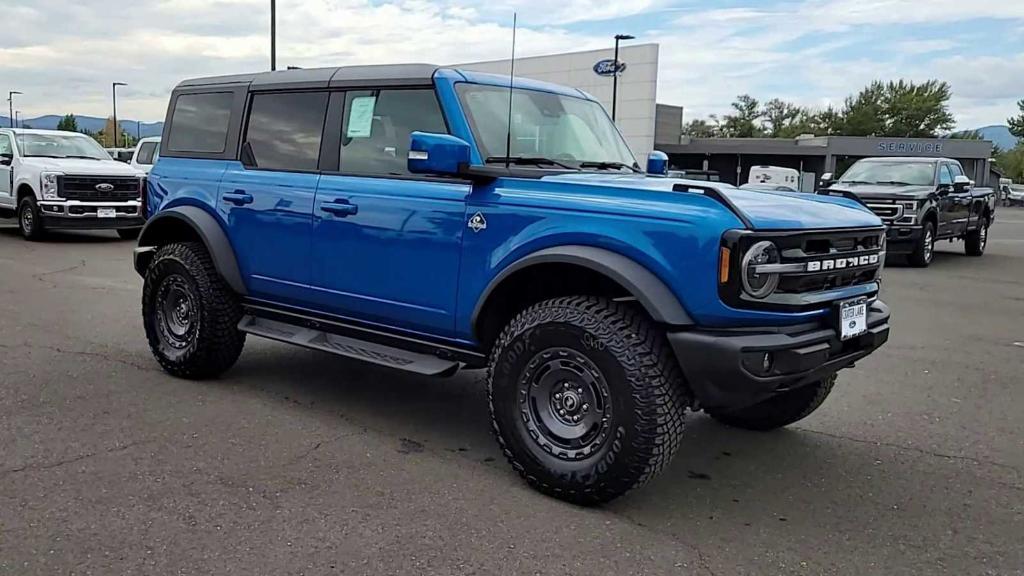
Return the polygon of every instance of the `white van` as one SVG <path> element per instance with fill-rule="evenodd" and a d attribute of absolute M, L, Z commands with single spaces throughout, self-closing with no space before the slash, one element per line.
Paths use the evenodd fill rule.
<path fill-rule="evenodd" d="M 129 163 L 132 167 L 144 173 L 148 174 L 153 165 L 159 156 L 160 137 L 149 137 L 139 140 Z"/>
<path fill-rule="evenodd" d="M 750 168 L 747 184 L 764 185 L 772 186 L 776 189 L 781 186 L 788 188 L 794 191 L 800 191 L 800 172 L 796 169 L 772 166 L 755 166 Z"/>

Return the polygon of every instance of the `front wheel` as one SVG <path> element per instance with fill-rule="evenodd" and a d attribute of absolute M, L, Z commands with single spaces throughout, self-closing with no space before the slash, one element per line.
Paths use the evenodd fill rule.
<path fill-rule="evenodd" d="M 985 218 L 980 224 L 978 228 L 968 233 L 965 239 L 965 251 L 967 255 L 978 257 L 983 255 L 987 244 L 989 224 L 988 218 Z"/>
<path fill-rule="evenodd" d="M 178 377 L 197 379 L 215 377 L 230 368 L 236 361 L 244 347 L 245 335 L 236 328 L 243 314 L 239 300 L 216 270 L 211 258 L 203 245 L 195 242 L 168 244 L 157 251 L 145 275 L 142 306 L 146 336 L 153 355 L 167 372 Z"/>
<path fill-rule="evenodd" d="M 27 240 L 33 241 L 40 240 L 44 234 L 44 229 L 41 221 L 40 212 L 35 198 L 31 196 L 27 196 L 19 203 L 18 214 L 18 219 L 19 229 L 23 237 Z"/>
<path fill-rule="evenodd" d="M 923 228 L 922 235 L 916 247 L 909 257 L 910 264 L 916 267 L 928 267 L 931 263 L 933 259 L 935 242 L 935 225 L 931 222 L 926 222 Z"/>
<path fill-rule="evenodd" d="M 508 461 L 531 486 L 546 494 L 578 504 L 590 505 L 609 501 L 649 480 L 669 463 L 681 443 L 684 413 L 688 403 L 682 374 L 664 336 L 639 309 L 600 298 L 578 296 L 545 301 L 522 312 L 505 328 L 494 347 L 488 369 L 488 394 L 494 431 Z"/>
<path fill-rule="evenodd" d="M 759 431 L 769 431 L 792 424 L 808 416 L 821 406 L 832 390 L 836 381 L 836 375 L 834 374 L 828 378 L 779 394 L 752 406 L 734 410 L 709 410 L 708 414 L 716 420 L 730 426 L 743 429 Z"/>

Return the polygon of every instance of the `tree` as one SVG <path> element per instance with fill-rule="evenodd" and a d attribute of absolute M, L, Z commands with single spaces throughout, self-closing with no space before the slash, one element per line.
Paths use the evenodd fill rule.
<path fill-rule="evenodd" d="M 995 155 L 995 165 L 1000 168 L 1007 177 L 1018 183 L 1024 183 L 1024 145 L 1020 145 L 1015 148 Z"/>
<path fill-rule="evenodd" d="M 716 116 L 712 115 L 709 119 L 711 121 L 700 119 L 696 119 L 686 124 L 683 130 L 683 134 L 696 138 L 708 138 L 717 137 L 720 131 L 720 127 Z"/>
<path fill-rule="evenodd" d="M 808 111 L 794 104 L 776 98 L 766 102 L 761 112 L 763 119 L 763 128 L 767 136 L 775 138 L 784 137 L 794 137 L 799 134 L 793 134 L 795 126 L 806 123 L 808 116 Z"/>
<path fill-rule="evenodd" d="M 749 95 L 739 95 L 732 104 L 735 114 L 725 115 L 722 127 L 723 136 L 735 138 L 746 138 L 763 136 L 763 132 L 758 121 L 763 117 L 759 101 Z"/>
<path fill-rule="evenodd" d="M 72 114 L 66 114 L 58 123 L 56 129 L 64 131 L 78 132 L 79 130 L 77 123 L 76 117 Z"/>
<path fill-rule="evenodd" d="M 948 102 L 951 97 L 951 90 L 948 83 L 935 80 L 930 80 L 921 84 L 901 80 L 897 82 L 890 82 L 885 85 L 883 111 L 886 128 L 884 136 L 930 138 L 949 130 L 955 125 L 955 120 L 948 108 Z"/>
<path fill-rule="evenodd" d="M 1008 118 L 1007 122 L 1011 133 L 1019 139 L 1024 139 L 1024 99 L 1022 99 L 1017 102 L 1018 109 L 1020 113 L 1018 115 Z"/>
<path fill-rule="evenodd" d="M 841 131 L 844 135 L 853 136 L 862 136 L 885 135 L 884 103 L 885 87 L 881 82 L 876 81 L 863 89 L 855 96 L 850 96 L 846 98 L 841 115 Z"/>

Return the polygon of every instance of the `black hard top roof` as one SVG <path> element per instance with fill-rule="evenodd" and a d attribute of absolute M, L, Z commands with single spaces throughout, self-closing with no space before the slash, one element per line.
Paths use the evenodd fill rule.
<path fill-rule="evenodd" d="M 369 83 L 387 86 L 418 85 L 429 84 L 438 66 L 429 64 L 397 64 L 395 65 L 375 65 L 283 70 L 258 73 L 208 77 L 185 80 L 178 85 L 176 89 L 224 86 L 247 84 L 253 90 L 271 90 L 357 86 Z"/>

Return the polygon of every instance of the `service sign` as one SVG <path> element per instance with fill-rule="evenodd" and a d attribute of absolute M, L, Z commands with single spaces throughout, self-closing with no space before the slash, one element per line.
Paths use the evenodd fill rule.
<path fill-rule="evenodd" d="M 616 75 L 615 59 L 605 59 L 597 62 L 593 67 L 595 73 L 600 76 L 612 76 Z M 618 65 L 617 75 L 621 75 L 626 68 L 626 63 L 620 61 Z"/>
<path fill-rule="evenodd" d="M 901 142 L 883 141 L 878 144 L 878 151 L 882 153 L 899 153 L 922 154 L 941 154 L 943 150 L 943 144 L 934 142 Z"/>

